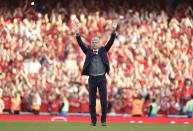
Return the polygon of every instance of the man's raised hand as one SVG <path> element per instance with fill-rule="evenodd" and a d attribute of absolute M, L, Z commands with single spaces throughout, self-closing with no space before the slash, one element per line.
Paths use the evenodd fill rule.
<path fill-rule="evenodd" d="M 72 27 L 76 34 L 79 34 L 79 27 L 73 24 L 72 23 Z"/>
<path fill-rule="evenodd" d="M 113 31 L 115 31 L 117 27 L 118 23 L 118 21 L 116 20 L 114 21 L 113 22 L 112 27 Z"/>

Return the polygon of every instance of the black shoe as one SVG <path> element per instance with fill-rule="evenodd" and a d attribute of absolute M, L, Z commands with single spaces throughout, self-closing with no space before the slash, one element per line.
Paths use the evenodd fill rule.
<path fill-rule="evenodd" d="M 107 126 L 106 122 L 102 122 L 101 125 L 103 126 Z"/>
<path fill-rule="evenodd" d="M 96 126 L 96 123 L 90 123 L 90 126 Z"/>

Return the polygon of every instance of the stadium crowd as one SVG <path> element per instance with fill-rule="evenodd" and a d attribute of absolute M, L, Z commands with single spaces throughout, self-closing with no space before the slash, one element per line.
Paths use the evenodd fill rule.
<path fill-rule="evenodd" d="M 87 77 L 81 75 L 83 61 L 85 56 L 78 46 L 71 24 L 77 24 L 80 28 L 80 33 L 88 47 L 90 41 L 93 36 L 99 36 L 101 45 L 106 44 L 111 32 L 111 25 L 114 20 L 118 20 L 117 38 L 109 53 L 111 68 L 110 74 L 107 75 L 108 79 L 107 87 L 108 95 L 108 112 L 118 114 L 132 114 L 132 104 L 135 98 L 140 98 L 143 103 L 143 114 L 147 116 L 148 108 L 152 98 L 156 99 L 158 107 L 158 113 L 163 115 L 174 114 L 183 114 L 186 110 L 186 103 L 190 100 L 193 93 L 193 14 L 192 7 L 185 2 L 180 3 L 176 5 L 175 10 L 171 3 L 164 8 L 160 6 L 159 2 L 155 3 L 155 6 L 146 3 L 144 7 L 132 3 L 128 4 L 126 0 L 122 0 L 122 4 L 118 3 L 114 0 L 108 2 L 89 0 L 84 1 L 78 0 L 63 0 L 65 4 L 58 3 L 50 9 L 45 5 L 38 9 L 36 3 L 25 2 L 21 1 L 18 6 L 10 9 L 8 5 L 0 7 L 0 92 L 4 105 L 4 111 L 15 112 L 21 111 L 25 112 L 35 110 L 37 105 L 40 106 L 39 112 L 49 112 L 53 114 L 58 114 L 64 98 L 69 100 L 69 113 L 89 112 L 88 85 Z"/>

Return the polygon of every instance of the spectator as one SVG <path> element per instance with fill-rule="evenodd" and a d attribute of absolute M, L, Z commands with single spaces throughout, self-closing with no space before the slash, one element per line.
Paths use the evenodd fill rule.
<path fill-rule="evenodd" d="M 83 113 L 89 113 L 89 101 L 88 96 L 85 92 L 80 96 L 79 100 L 80 106 L 80 112 Z"/>
<path fill-rule="evenodd" d="M 183 106 L 185 109 L 185 106 L 188 100 L 189 101 L 191 98 L 192 91 L 191 87 L 192 89 L 190 82 L 189 81 L 184 83 L 185 86 L 183 90 L 182 89 L 182 94 Z"/>
<path fill-rule="evenodd" d="M 78 96 L 74 93 L 73 92 L 70 96 L 69 101 L 70 105 L 69 109 L 70 107 L 69 112 L 72 113 L 78 113 L 79 111 L 80 104 L 79 101 Z"/>
<path fill-rule="evenodd" d="M 3 92 L 3 97 L 2 98 L 4 102 L 4 106 L 5 106 L 3 111 L 6 112 L 8 112 L 10 115 L 11 111 L 11 98 L 10 94 L 8 90 L 6 91 L 5 89 Z"/>
<path fill-rule="evenodd" d="M 100 100 L 99 95 L 97 95 L 96 102 L 96 115 L 101 116 L 102 113 L 101 108 Z"/>
<path fill-rule="evenodd" d="M 132 101 L 133 101 L 130 95 L 126 96 L 126 97 L 123 104 L 124 113 L 127 114 L 131 114 L 132 108 Z"/>
<path fill-rule="evenodd" d="M 62 96 L 62 99 L 63 101 L 60 108 L 60 115 L 67 115 L 69 111 L 69 104 L 68 99 L 64 96 Z"/>
<path fill-rule="evenodd" d="M 41 97 L 42 99 L 40 110 L 40 112 L 48 112 L 49 99 L 46 94 L 47 93 L 43 93 Z"/>
<path fill-rule="evenodd" d="M 58 115 L 59 113 L 61 102 L 59 98 L 59 96 L 58 96 L 54 93 L 53 93 L 51 98 L 50 99 L 49 108 L 50 110 L 49 111 L 51 115 Z"/>
<path fill-rule="evenodd" d="M 0 93 L 0 114 L 2 114 L 4 109 L 4 101 L 2 99 L 2 93 Z"/>
<path fill-rule="evenodd" d="M 122 114 L 123 112 L 123 105 L 122 100 L 120 95 L 117 95 L 113 104 L 114 109 L 116 114 Z"/>
<path fill-rule="evenodd" d="M 13 96 L 11 99 L 11 112 L 14 114 L 19 114 L 21 109 L 21 99 L 19 93 L 15 92 L 14 91 Z"/>
<path fill-rule="evenodd" d="M 158 108 L 155 98 L 153 98 L 151 103 L 149 107 L 148 114 L 149 117 L 156 117 L 157 115 Z"/>
<path fill-rule="evenodd" d="M 32 106 L 32 110 L 35 115 L 38 115 L 39 113 L 39 112 L 41 105 L 41 99 L 39 93 L 39 92 L 40 91 L 36 90 L 33 95 Z"/>
<path fill-rule="evenodd" d="M 139 116 L 139 117 L 143 115 L 142 109 L 143 107 L 143 101 L 141 100 L 141 96 L 137 96 L 135 100 L 133 101 L 132 106 L 132 116 Z"/>
<path fill-rule="evenodd" d="M 159 108 L 158 106 L 159 111 L 158 112 L 163 115 L 166 116 L 168 114 L 169 108 L 169 102 L 168 97 L 163 97 L 160 101 Z"/>
<path fill-rule="evenodd" d="M 169 104 L 169 113 L 170 115 L 174 115 L 178 114 L 178 113 L 180 110 L 180 106 L 179 101 L 177 101 L 176 102 L 175 97 L 172 96 L 170 101 Z"/>
<path fill-rule="evenodd" d="M 186 105 L 186 107 L 188 118 L 192 118 L 193 108 L 193 94 L 191 97 L 191 100 L 188 101 Z"/>

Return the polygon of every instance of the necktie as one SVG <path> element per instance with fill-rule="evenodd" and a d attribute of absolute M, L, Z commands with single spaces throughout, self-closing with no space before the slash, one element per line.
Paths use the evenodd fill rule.
<path fill-rule="evenodd" d="M 96 54 L 97 56 L 98 52 L 97 50 L 93 50 L 95 56 Z"/>

